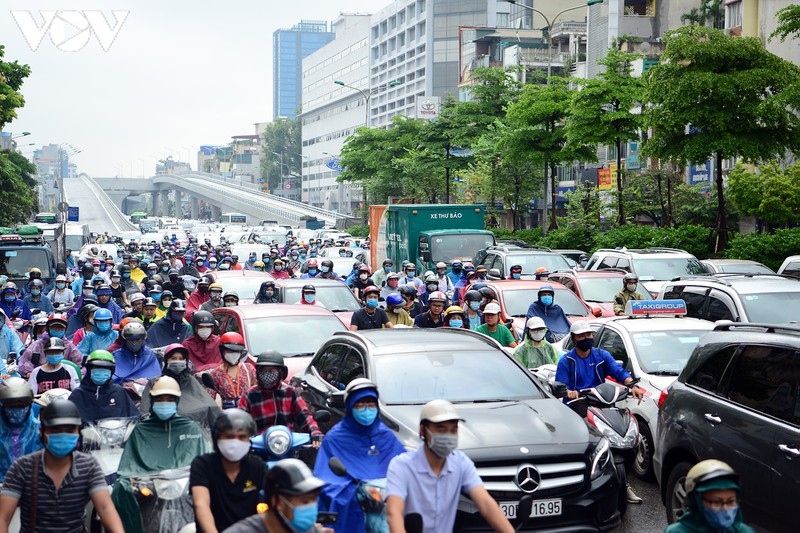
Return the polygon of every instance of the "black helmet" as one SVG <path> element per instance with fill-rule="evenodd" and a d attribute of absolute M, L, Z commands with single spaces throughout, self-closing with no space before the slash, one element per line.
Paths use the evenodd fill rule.
<path fill-rule="evenodd" d="M 202 310 L 194 313 L 192 320 L 192 325 L 194 329 L 200 326 L 215 326 L 215 321 L 212 313 Z"/>
<path fill-rule="evenodd" d="M 266 350 L 257 356 L 256 365 L 257 367 L 266 366 L 276 366 L 285 367 L 284 361 L 284 357 L 278 352 L 274 350 Z"/>
<path fill-rule="evenodd" d="M 66 425 L 75 426 L 81 426 L 82 422 L 79 410 L 73 402 L 65 399 L 52 399 L 42 410 L 40 414 L 40 422 L 43 427 L 49 427 Z"/>
<path fill-rule="evenodd" d="M 275 285 L 274 281 L 270 280 L 262 283 L 260 287 L 259 292 L 264 292 L 268 289 L 272 289 L 274 292 L 275 286 Z"/>
<path fill-rule="evenodd" d="M 99 307 L 93 303 L 85 303 L 78 312 L 79 317 L 82 322 L 86 322 L 89 318 L 90 314 L 96 311 Z"/>
<path fill-rule="evenodd" d="M 464 296 L 464 300 L 468 302 L 473 301 L 479 301 L 482 299 L 482 295 L 480 291 L 476 290 L 468 290 Z"/>
<path fill-rule="evenodd" d="M 185 312 L 186 308 L 183 300 L 181 299 L 175 299 L 171 302 L 170 306 L 169 311 L 178 311 Z M 162 297 L 163 299 L 163 294 Z"/>
<path fill-rule="evenodd" d="M 248 412 L 238 408 L 230 408 L 224 410 L 216 417 L 213 428 L 213 435 L 215 439 L 226 430 L 238 430 L 243 429 L 247 431 L 251 437 L 255 435 L 257 431 L 256 424 L 253 418 Z"/>
<path fill-rule="evenodd" d="M 497 298 L 495 291 L 489 287 L 482 287 L 479 291 L 479 292 L 483 298 L 484 297 L 488 299 L 486 300 L 496 300 Z"/>
<path fill-rule="evenodd" d="M 329 259 L 326 259 L 322 261 L 321 265 L 327 267 L 331 270 L 329 271 L 333 271 L 334 266 L 333 261 Z"/>
<path fill-rule="evenodd" d="M 404 296 L 412 296 L 416 297 L 417 293 L 417 289 L 414 285 L 410 284 L 405 284 L 398 287 L 398 291 Z"/>
<path fill-rule="evenodd" d="M 278 461 L 268 472 L 266 478 L 266 492 L 268 496 L 277 495 L 287 495 L 292 496 L 306 494 L 324 487 L 327 483 L 315 477 L 306 464 L 298 459 L 290 458 Z"/>
<path fill-rule="evenodd" d="M 121 275 L 126 273 L 130 274 L 131 272 L 131 267 L 128 265 L 122 265 L 120 268 Z"/>
<path fill-rule="evenodd" d="M 315 285 L 311 284 L 307 284 L 302 287 L 301 294 L 310 293 L 316 293 Z"/>

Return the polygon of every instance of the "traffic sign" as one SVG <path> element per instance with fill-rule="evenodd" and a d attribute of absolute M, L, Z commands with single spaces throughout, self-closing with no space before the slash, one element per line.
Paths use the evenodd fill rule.
<path fill-rule="evenodd" d="M 67 218 L 68 222 L 78 222 L 79 220 L 79 207 L 77 206 L 70 206 L 68 207 Z"/>
<path fill-rule="evenodd" d="M 290 182 L 286 182 L 284 185 L 284 189 L 291 189 L 292 187 Z"/>
<path fill-rule="evenodd" d="M 66 202 L 61 202 L 58 204 L 58 208 L 60 212 L 65 213 L 67 212 L 69 208 L 69 204 Z"/>

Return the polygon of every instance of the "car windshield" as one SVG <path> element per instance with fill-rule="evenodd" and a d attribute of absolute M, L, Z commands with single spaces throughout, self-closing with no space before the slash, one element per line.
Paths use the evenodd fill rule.
<path fill-rule="evenodd" d="M 83 235 L 66 235 L 65 239 L 66 247 L 72 250 L 80 250 L 83 245 L 84 245 L 85 239 Z"/>
<path fill-rule="evenodd" d="M 505 308 L 507 314 L 513 317 L 525 317 L 529 307 L 536 297 L 536 291 L 528 289 L 522 290 L 514 290 L 504 289 L 502 292 L 502 297 Z M 586 307 L 572 291 L 564 288 L 555 288 L 554 302 L 559 305 L 567 316 L 588 316 L 589 312 Z"/>
<path fill-rule="evenodd" d="M 507 256 L 506 261 L 507 263 L 505 275 L 509 275 L 511 266 L 518 265 L 522 266 L 522 275 L 534 275 L 539 267 L 545 267 L 549 273 L 558 270 L 567 270 L 571 268 L 569 263 L 565 257 L 560 254 L 554 253 L 531 253 L 529 254 L 512 254 Z"/>
<path fill-rule="evenodd" d="M 265 276 L 233 276 L 218 279 L 217 283 L 221 284 L 223 288 L 223 292 L 235 291 L 241 299 L 254 299 L 262 283 L 273 278 Z"/>
<path fill-rule="evenodd" d="M 707 274 L 708 270 L 701 262 L 694 258 L 671 258 L 645 259 L 634 259 L 635 271 L 641 281 L 668 281 L 681 276 Z"/>
<path fill-rule="evenodd" d="M 401 355 L 379 356 L 374 357 L 375 370 L 374 375 L 383 402 L 387 404 L 424 404 L 431 400 L 442 398 L 455 403 L 462 402 L 533 399 L 544 397 L 523 370 L 511 361 L 503 352 L 492 350 L 454 352 L 438 350 L 421 353 L 409 353 Z"/>
<path fill-rule="evenodd" d="M 622 277 L 587 277 L 579 279 L 580 291 L 584 301 L 604 303 L 612 302 L 616 293 L 622 290 Z M 649 300 L 654 298 L 640 282 L 636 290 L 646 299 Z"/>
<path fill-rule="evenodd" d="M 273 240 L 277 241 L 278 245 L 281 246 L 285 245 L 287 237 L 286 237 L 285 233 L 255 233 L 255 241 L 258 242 L 271 244 Z"/>
<path fill-rule="evenodd" d="M 774 271 L 764 265 L 757 263 L 746 263 L 742 264 L 726 264 L 717 266 L 719 271 L 725 273 L 759 274 L 774 274 Z"/>
<path fill-rule="evenodd" d="M 444 262 L 449 263 L 456 259 L 467 260 L 471 260 L 478 251 L 488 247 L 494 245 L 494 237 L 491 233 L 482 234 L 466 234 L 436 235 L 431 238 L 431 247 L 430 247 L 432 262 Z"/>
<path fill-rule="evenodd" d="M 311 316 L 296 315 L 292 316 L 280 316 L 256 319 L 246 319 L 244 322 L 246 342 L 250 354 L 258 354 L 268 350 L 276 349 L 276 339 L 291 339 L 291 342 L 282 343 L 280 351 L 283 355 L 289 357 L 297 355 L 312 355 L 334 332 L 347 330 L 342 322 L 334 316 L 328 315 L 317 315 Z"/>
<path fill-rule="evenodd" d="M 30 269 L 36 267 L 41 270 L 43 279 L 52 279 L 55 275 L 52 270 L 46 251 L 41 248 L 18 248 L 14 250 L 0 250 L 0 274 L 16 279 L 27 278 Z"/>
<path fill-rule="evenodd" d="M 742 294 L 741 298 L 747 318 L 750 322 L 784 324 L 797 319 L 800 314 L 800 291 L 786 291 L 784 292 L 776 292 L 752 294 Z"/>
<path fill-rule="evenodd" d="M 643 371 L 651 374 L 656 373 L 679 374 L 685 365 L 705 330 L 672 330 L 670 331 L 661 331 L 634 333 L 631 336 L 637 359 Z"/>
<path fill-rule="evenodd" d="M 334 312 L 347 311 L 354 312 L 361 308 L 353 293 L 343 284 L 340 286 L 316 286 L 316 301 L 320 303 L 326 308 Z M 284 299 L 283 303 L 295 303 L 300 301 L 301 297 L 301 285 L 296 287 L 284 288 Z"/>

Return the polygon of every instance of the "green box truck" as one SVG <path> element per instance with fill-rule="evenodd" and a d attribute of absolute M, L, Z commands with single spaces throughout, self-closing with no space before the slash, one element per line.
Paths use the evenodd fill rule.
<path fill-rule="evenodd" d="M 437 262 L 445 262 L 449 267 L 454 260 L 471 261 L 478 251 L 495 244 L 494 233 L 484 230 L 484 205 L 438 204 L 395 204 L 370 206 L 371 257 L 373 269 L 380 268 L 383 259 L 388 258 L 395 262 L 395 270 L 399 270 L 402 260 L 414 261 L 420 274 L 428 270 L 434 270 Z"/>

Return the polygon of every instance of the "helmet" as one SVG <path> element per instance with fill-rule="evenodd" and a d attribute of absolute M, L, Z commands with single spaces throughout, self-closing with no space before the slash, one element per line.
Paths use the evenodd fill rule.
<path fill-rule="evenodd" d="M 176 352 L 180 351 L 184 357 L 185 360 L 189 361 L 189 351 L 186 347 L 179 343 L 173 343 L 165 347 L 164 352 L 164 361 L 168 360 L 171 355 Z"/>
<path fill-rule="evenodd" d="M 157 303 L 153 298 L 149 297 L 148 297 L 144 299 L 143 307 L 157 307 Z"/>
<path fill-rule="evenodd" d="M 31 388 L 24 379 L 17 377 L 11 377 L 0 382 L 0 404 L 2 404 L 8 400 L 22 400 L 29 404 L 33 403 L 33 392 Z"/>
<path fill-rule="evenodd" d="M 192 320 L 192 325 L 194 329 L 200 326 L 215 326 L 216 322 L 211 312 L 201 310 L 194 313 Z"/>
<path fill-rule="evenodd" d="M 307 284 L 302 287 L 301 293 L 316 293 L 316 290 L 314 285 L 310 284 Z"/>
<path fill-rule="evenodd" d="M 82 422 L 79 410 L 74 403 L 66 399 L 59 398 L 50 401 L 40 412 L 40 422 L 43 427 L 48 427 L 68 425 L 75 426 L 81 426 Z"/>
<path fill-rule="evenodd" d="M 358 272 L 360 273 L 365 272 L 368 274 L 372 273 L 371 272 L 369 266 L 362 262 L 358 268 Z"/>
<path fill-rule="evenodd" d="M 265 265 L 263 261 L 259 260 L 258 260 L 254 262 L 253 265 L 256 268 L 263 268 Z"/>
<path fill-rule="evenodd" d="M 497 298 L 495 291 L 492 288 L 485 286 L 481 288 L 480 287 L 479 292 L 483 298 L 484 297 L 488 300 L 496 300 Z"/>
<path fill-rule="evenodd" d="M 442 399 L 437 399 L 429 402 L 424 406 L 420 414 L 420 423 L 426 422 L 437 423 L 455 420 L 462 420 L 453 404 L 446 400 Z"/>
<path fill-rule="evenodd" d="M 209 292 L 216 291 L 222 292 L 223 288 L 221 284 L 215 282 L 209 285 Z"/>
<path fill-rule="evenodd" d="M 438 262 L 436 265 L 437 270 L 438 269 L 447 268 L 447 267 L 446 263 L 442 262 Z"/>
<path fill-rule="evenodd" d="M 344 396 L 345 405 L 352 409 L 352 405 L 361 399 L 367 397 L 373 397 L 377 399 L 379 397 L 378 393 L 377 386 L 374 382 L 366 378 L 355 378 L 345 387 Z"/>
<path fill-rule="evenodd" d="M 543 319 L 537 316 L 533 316 L 527 320 L 525 325 L 526 329 L 531 330 L 542 329 L 546 328 L 546 324 L 544 323 Z"/>
<path fill-rule="evenodd" d="M 436 283 L 438 283 L 438 279 L 436 275 L 432 272 L 428 272 L 425 276 L 424 278 L 424 282 L 427 283 L 431 282 Z"/>
<path fill-rule="evenodd" d="M 174 312 L 176 311 L 181 312 L 185 312 L 186 308 L 183 300 L 181 299 L 174 299 L 170 305 L 169 311 Z"/>
<path fill-rule="evenodd" d="M 96 310 L 94 317 L 95 321 L 101 320 L 112 320 L 113 316 L 110 310 L 101 307 Z"/>
<path fill-rule="evenodd" d="M 330 270 L 328 271 L 332 271 L 334 267 L 333 262 L 333 261 L 329 259 L 326 259 L 322 261 L 321 265 L 329 268 Z"/>
<path fill-rule="evenodd" d="M 390 293 L 386 298 L 386 303 L 387 307 L 393 307 L 403 305 L 404 301 L 402 297 L 399 293 Z"/>
<path fill-rule="evenodd" d="M 131 304 L 132 304 L 136 302 L 145 300 L 145 296 L 142 293 L 138 292 L 130 296 L 130 300 Z"/>
<path fill-rule="evenodd" d="M 227 300 L 231 298 L 238 302 L 239 301 L 239 297 L 237 292 L 235 291 L 227 291 L 223 296 L 223 300 Z"/>
<path fill-rule="evenodd" d="M 163 395 L 171 395 L 180 398 L 181 396 L 181 390 L 176 380 L 168 376 L 162 376 L 155 379 L 154 383 L 149 393 L 151 397 Z"/>
<path fill-rule="evenodd" d="M 179 272 L 177 269 L 173 268 L 171 268 L 168 272 L 168 276 L 171 277 L 175 276 L 179 276 Z"/>
<path fill-rule="evenodd" d="M 243 337 L 241 334 L 231 331 L 223 334 L 220 338 L 220 346 L 230 350 L 242 350 L 245 346 L 245 342 Z"/>
<path fill-rule="evenodd" d="M 587 321 L 580 321 L 572 324 L 570 328 L 570 334 L 579 335 L 587 333 L 592 331 L 592 329 Z"/>
<path fill-rule="evenodd" d="M 555 292 L 553 286 L 548 284 L 547 285 L 543 285 L 538 289 L 537 294 L 538 297 L 541 297 L 542 293 L 549 293 L 554 295 Z"/>
<path fill-rule="evenodd" d="M 113 374 L 115 367 L 115 360 L 113 354 L 106 350 L 95 350 L 89 354 L 85 364 L 86 368 L 110 368 Z"/>
<path fill-rule="evenodd" d="M 318 261 L 315 259 L 309 259 L 307 262 L 308 269 L 309 268 L 317 268 L 318 266 Z"/>
<path fill-rule="evenodd" d="M 687 495 L 696 490 L 704 493 L 706 490 L 739 489 L 739 475 L 725 462 L 713 459 L 709 459 L 700 462 L 695 465 L 688 471 L 685 481 L 685 488 Z M 704 484 L 713 481 L 718 481 L 709 487 L 703 487 Z"/>
<path fill-rule="evenodd" d="M 121 335 L 124 340 L 135 340 L 144 339 L 146 335 L 146 330 L 144 326 L 141 322 L 137 321 L 130 321 L 122 330 Z"/>
<path fill-rule="evenodd" d="M 251 437 L 255 435 L 257 430 L 255 422 L 253 418 L 248 412 L 238 408 L 230 408 L 224 410 L 216 417 L 212 429 L 213 437 L 216 438 L 225 431 L 230 430 L 246 430 Z"/>
<path fill-rule="evenodd" d="M 457 314 L 463 316 L 464 312 L 464 310 L 459 306 L 454 305 L 449 307 L 445 310 L 444 316 L 446 320 L 448 318 L 451 316 Z"/>
<path fill-rule="evenodd" d="M 283 494 L 292 496 L 305 494 L 319 489 L 328 484 L 314 475 L 305 463 L 298 459 L 289 458 L 278 461 L 267 473 L 265 490 L 268 496 Z"/>
<path fill-rule="evenodd" d="M 198 284 L 209 284 L 209 285 L 215 281 L 214 277 L 209 274 L 204 274 L 206 275 L 202 276 L 198 282 Z"/>
<path fill-rule="evenodd" d="M 626 273 L 623 278 L 623 283 L 631 282 L 634 283 L 638 283 L 639 279 L 637 275 L 632 273 Z"/>
<path fill-rule="evenodd" d="M 68 323 L 67 319 L 65 314 L 60 313 L 52 313 L 47 319 L 47 325 L 48 327 L 52 325 L 59 324 L 66 327 Z"/>
<path fill-rule="evenodd" d="M 464 296 L 464 300 L 467 302 L 474 301 L 481 301 L 482 297 L 481 293 L 479 291 L 475 290 L 468 290 Z"/>
<path fill-rule="evenodd" d="M 4 285 L 2 289 L 2 293 L 11 292 L 17 292 L 17 287 L 15 283 L 9 281 Z"/>
<path fill-rule="evenodd" d="M 66 347 L 62 339 L 55 337 L 49 337 L 43 346 L 43 352 L 54 351 L 63 352 Z"/>
<path fill-rule="evenodd" d="M 584 261 L 584 260 L 588 261 L 589 257 L 590 256 L 586 253 L 581 253 L 579 257 L 579 261 Z"/>
<path fill-rule="evenodd" d="M 363 296 L 367 297 L 365 296 L 372 294 L 376 294 L 380 295 L 381 289 L 374 285 L 371 285 L 367 287 L 362 291 Z"/>
<path fill-rule="evenodd" d="M 436 302 L 440 302 L 444 304 L 448 303 L 447 302 L 447 298 L 445 294 L 443 292 L 439 291 L 435 291 L 430 294 L 428 301 L 429 303 Z"/>
<path fill-rule="evenodd" d="M 522 266 L 518 264 L 516 264 L 510 267 L 510 272 L 522 272 Z"/>
<path fill-rule="evenodd" d="M 91 314 L 95 312 L 99 309 L 98 306 L 93 303 L 84 303 L 78 312 L 79 318 L 84 322 L 86 322 Z"/>
<path fill-rule="evenodd" d="M 417 289 L 414 285 L 410 284 L 405 284 L 398 287 L 400 294 L 404 296 L 417 296 Z"/>
<path fill-rule="evenodd" d="M 268 350 L 263 352 L 257 356 L 256 365 L 257 367 L 266 366 L 278 366 L 286 368 L 285 367 L 283 355 L 278 352 L 274 350 Z"/>
<path fill-rule="evenodd" d="M 489 314 L 498 314 L 502 311 L 498 303 L 492 302 L 487 305 L 484 309 L 484 315 Z"/>
<path fill-rule="evenodd" d="M 29 283 L 30 288 L 31 287 L 41 288 L 45 285 L 41 279 L 35 278 L 37 279 L 32 279 Z"/>

